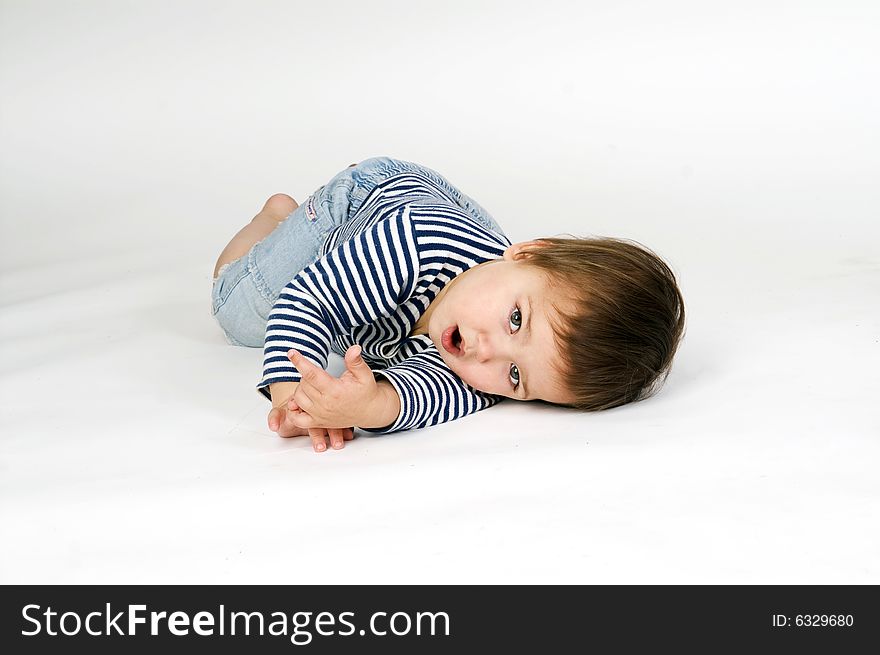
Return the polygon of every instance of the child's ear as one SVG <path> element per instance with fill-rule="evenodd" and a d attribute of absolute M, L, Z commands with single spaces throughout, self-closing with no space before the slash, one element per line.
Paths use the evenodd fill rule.
<path fill-rule="evenodd" d="M 505 250 L 503 257 L 508 260 L 515 261 L 521 253 L 526 252 L 530 249 L 543 247 L 549 244 L 543 240 L 534 240 L 517 243 L 510 246 Z"/>

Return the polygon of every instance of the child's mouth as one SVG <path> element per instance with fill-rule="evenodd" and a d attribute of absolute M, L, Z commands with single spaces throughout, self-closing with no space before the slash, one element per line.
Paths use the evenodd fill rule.
<path fill-rule="evenodd" d="M 461 337 L 456 324 L 446 329 L 443 333 L 441 339 L 442 345 L 449 353 L 457 356 L 461 354 L 461 350 L 459 346 L 461 342 Z"/>

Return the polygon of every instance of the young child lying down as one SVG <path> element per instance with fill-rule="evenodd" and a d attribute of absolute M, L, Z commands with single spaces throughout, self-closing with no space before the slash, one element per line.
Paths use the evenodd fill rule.
<path fill-rule="evenodd" d="M 673 272 L 656 254 L 633 242 L 609 238 L 544 238 L 513 244 L 488 212 L 437 172 L 417 163 L 377 156 L 342 170 L 300 205 L 285 193 L 271 196 L 259 214 L 233 238 L 221 254 L 214 271 L 212 311 L 231 345 L 264 348 L 263 372 L 256 389 L 272 402 L 267 425 L 281 437 L 310 435 L 315 451 L 343 447 L 356 428 L 369 432 L 386 433 L 436 425 L 488 408 L 505 398 L 524 401 L 536 400 L 587 411 L 611 408 L 652 396 L 667 376 L 684 328 L 684 304 Z M 337 379 L 325 371 L 331 349 L 345 359 L 346 371 Z"/>

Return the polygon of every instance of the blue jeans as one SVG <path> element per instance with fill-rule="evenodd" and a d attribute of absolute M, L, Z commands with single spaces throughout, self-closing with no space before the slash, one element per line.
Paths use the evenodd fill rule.
<path fill-rule="evenodd" d="M 402 172 L 417 172 L 447 191 L 460 205 L 485 227 L 503 234 L 500 227 L 486 210 L 451 184 L 437 172 L 415 163 L 384 157 L 374 157 L 341 171 L 311 195 L 264 239 L 254 245 L 246 255 L 221 267 L 212 287 L 212 312 L 230 345 L 262 348 L 269 313 L 284 287 L 302 270 L 318 259 L 320 249 L 330 232 L 353 217 L 371 190 L 389 176 Z"/>

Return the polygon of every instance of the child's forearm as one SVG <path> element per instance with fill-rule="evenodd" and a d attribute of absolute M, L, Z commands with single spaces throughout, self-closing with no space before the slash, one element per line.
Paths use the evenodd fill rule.
<path fill-rule="evenodd" d="M 400 399 L 397 392 L 393 386 L 389 381 L 383 379 L 378 381 L 378 386 L 380 390 L 379 400 L 370 408 L 370 412 L 366 419 L 357 427 L 370 428 L 384 428 L 394 423 L 397 419 L 401 411 Z"/>
<path fill-rule="evenodd" d="M 271 397 L 272 406 L 277 407 L 281 405 L 293 395 L 300 382 L 294 382 L 286 381 L 284 382 L 277 382 L 269 385 L 269 389 Z"/>

